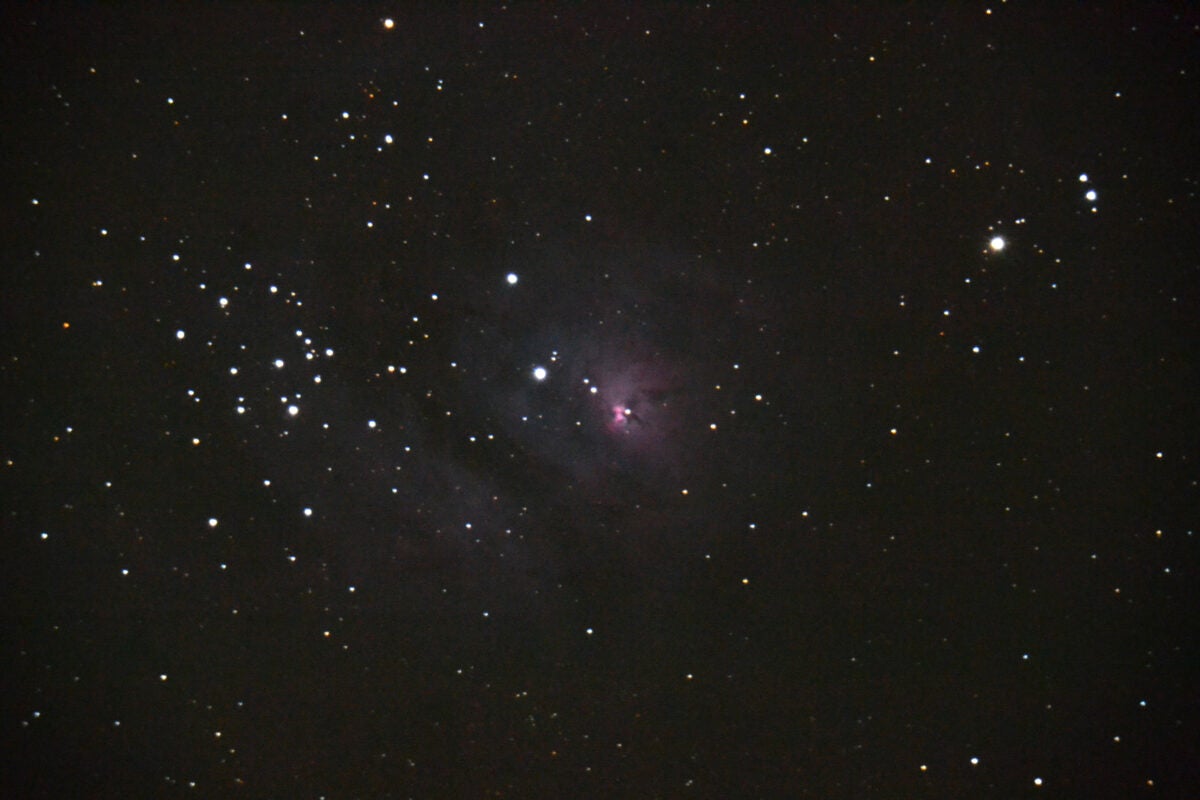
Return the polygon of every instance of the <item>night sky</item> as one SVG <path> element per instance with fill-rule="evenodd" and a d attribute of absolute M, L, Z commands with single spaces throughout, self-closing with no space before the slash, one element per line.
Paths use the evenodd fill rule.
<path fill-rule="evenodd" d="M 5 201 L 0 278 L 0 534 L 5 545 L 0 787 L 4 797 L 627 798 L 1185 797 L 1200 793 L 1197 332 L 1200 315 L 1200 14 L 1183 4 L 996 3 L 862 5 L 641 4 L 420 6 L 36 4 L 6 9 L 0 34 Z"/>

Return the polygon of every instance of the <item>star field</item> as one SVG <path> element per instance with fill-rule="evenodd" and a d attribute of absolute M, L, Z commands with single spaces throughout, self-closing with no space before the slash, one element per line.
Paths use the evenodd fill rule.
<path fill-rule="evenodd" d="M 6 204 L 0 468 L 6 560 L 2 791 L 5 797 L 1183 797 L 1198 791 L 1196 607 L 1197 407 L 1197 14 L 1186 6 L 1057 8 L 1005 2 L 956 6 L 482 5 L 467 11 L 415 6 L 216 5 L 205 8 L 25 5 L 5 14 Z"/>

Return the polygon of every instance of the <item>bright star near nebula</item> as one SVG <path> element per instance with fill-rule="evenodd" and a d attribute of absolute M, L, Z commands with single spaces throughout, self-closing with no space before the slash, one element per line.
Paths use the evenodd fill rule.
<path fill-rule="evenodd" d="M 612 423 L 623 426 L 630 422 L 633 414 L 632 410 L 629 407 L 622 404 L 617 404 L 612 407 Z"/>

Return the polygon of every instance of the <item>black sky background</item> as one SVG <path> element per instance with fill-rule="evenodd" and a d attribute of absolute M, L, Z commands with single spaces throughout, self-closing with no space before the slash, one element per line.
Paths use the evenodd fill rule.
<path fill-rule="evenodd" d="M 5 158 L 0 435 L 5 581 L 2 779 L 7 797 L 1185 797 L 1197 791 L 1196 548 L 1197 15 L 1185 5 L 906 4 L 767 6 L 719 4 L 426 6 L 32 4 L 4 11 L 2 137 Z"/>

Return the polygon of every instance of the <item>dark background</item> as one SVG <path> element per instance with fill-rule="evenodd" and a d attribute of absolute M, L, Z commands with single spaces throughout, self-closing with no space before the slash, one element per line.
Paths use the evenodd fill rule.
<path fill-rule="evenodd" d="M 0 464 L 4 565 L 2 750 L 4 797 L 1184 797 L 1200 792 L 1196 634 L 1197 382 L 1197 14 L 1185 4 L 993 4 L 639 4 L 416 6 L 209 4 L 7 5 L 2 26 L 4 187 Z"/>

